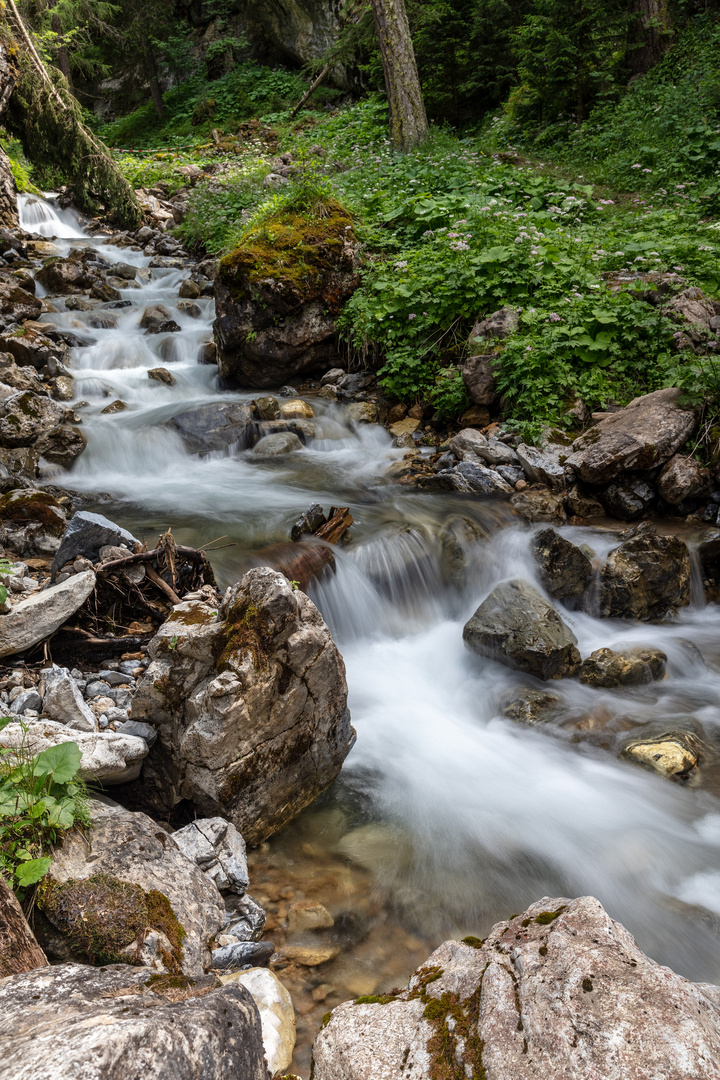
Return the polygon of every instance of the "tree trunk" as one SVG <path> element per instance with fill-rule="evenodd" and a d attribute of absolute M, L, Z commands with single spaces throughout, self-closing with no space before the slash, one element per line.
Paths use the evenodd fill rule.
<path fill-rule="evenodd" d="M 631 18 L 628 36 L 627 62 L 632 77 L 646 73 L 659 61 L 669 44 L 671 24 L 666 0 L 629 0 L 629 14 Z"/>
<path fill-rule="evenodd" d="M 47 958 L 34 936 L 13 893 L 0 876 L 0 978 L 26 972 L 38 967 L 47 965 Z"/>
<path fill-rule="evenodd" d="M 157 116 L 162 119 L 165 114 L 165 110 L 162 93 L 159 83 L 157 68 L 151 45 L 148 39 L 144 37 L 142 45 L 145 65 L 145 71 L 148 78 L 149 86 L 155 111 Z"/>
<path fill-rule="evenodd" d="M 55 14 L 52 18 L 52 30 L 56 34 L 58 42 L 57 55 L 58 66 L 67 81 L 69 89 L 74 92 L 68 53 L 66 46 L 61 44 L 62 38 L 62 29 L 59 17 Z"/>
<path fill-rule="evenodd" d="M 406 151 L 427 139 L 428 126 L 404 0 L 371 0 L 380 46 L 389 110 L 390 141 L 394 149 Z"/>

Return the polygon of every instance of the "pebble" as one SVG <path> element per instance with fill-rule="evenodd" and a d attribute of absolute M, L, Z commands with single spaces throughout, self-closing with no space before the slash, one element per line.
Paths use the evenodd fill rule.
<path fill-rule="evenodd" d="M 108 696 L 110 689 L 110 687 L 107 682 L 100 680 L 96 680 L 87 683 L 85 694 L 86 694 L 86 698 L 91 699 L 102 696 Z"/>

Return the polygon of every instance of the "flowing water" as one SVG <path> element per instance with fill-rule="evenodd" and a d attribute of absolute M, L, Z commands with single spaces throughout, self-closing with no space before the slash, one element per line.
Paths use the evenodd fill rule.
<path fill-rule="evenodd" d="M 82 226 L 67 212 L 58 216 L 50 203 L 24 202 L 22 225 L 58 240 L 61 250 L 91 242 L 107 261 L 133 262 L 141 287 L 122 290 L 131 307 L 66 312 L 62 298 L 48 319 L 77 333 L 87 344 L 73 350 L 71 359 L 89 447 L 62 484 L 99 498 L 98 509 L 150 539 L 170 524 L 179 540 L 197 543 L 227 537 L 212 561 L 223 586 L 262 558 L 262 548 L 288 538 L 291 523 L 310 502 L 351 506 L 353 543 L 337 552 L 337 574 L 311 590 L 345 658 L 357 743 L 333 789 L 295 824 L 260 850 L 271 872 L 264 881 L 292 880 L 297 895 L 320 895 L 331 910 L 347 905 L 354 886 L 363 893 L 372 949 L 365 954 L 366 984 L 341 965 L 330 977 L 337 997 L 401 983 L 428 950 L 448 935 L 480 932 L 542 896 L 593 894 L 634 934 L 646 952 L 691 978 L 720 982 L 720 806 L 715 769 L 709 766 L 697 787 L 680 787 L 616 758 L 611 737 L 594 730 L 628 731 L 650 723 L 696 725 L 712 745 L 720 731 L 720 655 L 717 608 L 698 599 L 670 626 L 635 625 L 566 613 L 584 655 L 603 645 L 650 643 L 668 653 L 669 677 L 659 684 L 624 690 L 596 690 L 569 680 L 550 685 L 564 700 L 569 725 L 549 733 L 504 720 L 501 702 L 514 687 L 533 685 L 533 680 L 465 651 L 462 625 L 496 583 L 516 575 L 537 582 L 528 547 L 532 532 L 491 501 L 410 492 L 382 481 L 387 464 L 401 456 L 383 428 L 351 425 L 342 406 L 314 398 L 316 437 L 304 450 L 278 460 L 260 461 L 244 450 L 192 457 L 165 422 L 175 414 L 213 401 L 250 401 L 250 394 L 220 392 L 214 367 L 197 363 L 201 344 L 211 338 L 213 303 L 204 298 L 198 320 L 175 310 L 182 270 L 148 270 L 144 255 L 83 237 Z M 456 515 L 475 524 L 475 540 L 463 539 L 465 566 L 460 584 L 447 571 L 445 538 Z M 145 336 L 138 325 L 144 307 L 158 301 L 171 308 L 182 332 Z M 614 541 L 608 530 L 566 529 L 568 537 L 604 555 Z M 147 370 L 167 365 L 177 382 L 172 388 L 148 379 Z M 359 867 L 360 884 L 343 886 L 340 864 Z M 117 397 L 129 406 L 124 412 L 104 416 L 100 410 Z"/>

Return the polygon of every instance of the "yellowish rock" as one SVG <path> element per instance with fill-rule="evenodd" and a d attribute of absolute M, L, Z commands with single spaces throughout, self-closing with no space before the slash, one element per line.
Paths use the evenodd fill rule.
<path fill-rule="evenodd" d="M 420 427 L 420 419 L 407 418 L 396 422 L 390 426 L 389 430 L 392 435 L 397 438 L 407 434 L 411 435 L 417 431 Z"/>
<path fill-rule="evenodd" d="M 117 399 L 102 409 L 102 414 L 112 414 L 124 411 L 128 408 L 127 404 L 119 399 Z"/>
<path fill-rule="evenodd" d="M 290 945 L 282 947 L 281 954 L 290 961 L 306 967 L 315 967 L 334 959 L 340 954 L 340 946 L 335 945 L 321 946 Z"/>
<path fill-rule="evenodd" d="M 667 739 L 630 744 L 625 750 L 626 755 L 632 759 L 666 777 L 674 777 L 688 774 L 698 766 L 698 757 L 696 753 L 677 739 Z"/>
<path fill-rule="evenodd" d="M 219 977 L 223 984 L 241 984 L 247 989 L 253 998 L 260 1014 L 263 1044 L 270 1075 L 285 1072 L 291 1064 L 296 1038 L 296 1028 L 294 1011 L 290 995 L 288 991 L 273 972 L 266 968 L 250 968 Z"/>
<path fill-rule="evenodd" d="M 284 419 L 312 419 L 314 416 L 314 411 L 310 405 L 300 399 L 293 399 L 280 405 L 280 417 Z"/>
<path fill-rule="evenodd" d="M 301 901 L 292 905 L 288 912 L 288 927 L 291 933 L 311 930 L 329 928 L 334 925 L 334 920 L 323 904 L 309 901 Z"/>

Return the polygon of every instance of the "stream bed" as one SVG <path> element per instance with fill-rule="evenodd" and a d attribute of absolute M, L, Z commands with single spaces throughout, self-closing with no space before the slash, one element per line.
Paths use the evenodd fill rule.
<path fill-rule="evenodd" d="M 140 273 L 121 293 L 130 306 L 67 310 L 64 298 L 50 298 L 56 311 L 42 317 L 88 341 L 71 352 L 77 400 L 89 446 L 69 475 L 61 472 L 52 480 L 97 500 L 96 509 L 150 541 L 170 525 L 178 542 L 200 545 L 223 537 L 211 561 L 222 588 L 262 561 L 264 548 L 288 540 L 291 525 L 310 502 L 351 507 L 352 543 L 337 550 L 337 573 L 309 590 L 332 631 L 345 660 L 357 742 L 333 788 L 286 829 L 250 853 L 251 893 L 269 910 L 267 937 L 277 944 L 327 942 L 341 946 L 340 956 L 318 968 L 293 965 L 277 972 L 292 992 L 299 1022 L 295 1069 L 307 1077 L 310 1045 L 325 1013 L 346 998 L 400 987 L 434 947 L 449 936 L 485 935 L 491 926 L 544 896 L 593 894 L 653 958 L 692 979 L 720 983 L 720 772 L 711 760 L 695 785 L 676 785 L 617 758 L 595 734 L 609 725 L 620 732 L 652 724 L 694 726 L 711 745 L 720 745 L 720 623 L 717 606 L 705 606 L 699 588 L 676 622 L 658 626 L 596 619 L 582 612 L 564 612 L 583 656 L 602 646 L 651 644 L 668 656 L 668 678 L 648 686 L 603 691 L 569 679 L 550 686 L 562 699 L 569 722 L 553 730 L 523 726 L 503 717 L 503 702 L 516 687 L 544 685 L 465 649 L 462 626 L 496 583 L 523 576 L 540 588 L 530 550 L 532 528 L 519 523 L 504 504 L 476 497 L 426 494 L 386 482 L 388 464 L 402 457 L 384 427 L 351 424 L 346 407 L 304 394 L 315 410 L 315 436 L 302 451 L 263 461 L 244 449 L 193 457 L 167 421 L 179 413 L 213 402 L 250 401 L 253 395 L 220 391 L 215 366 L 199 363 L 202 345 L 212 338 L 213 299 L 199 298 L 199 318 L 176 308 L 184 269 L 147 269 L 149 257 L 86 235 L 76 217 L 46 201 L 21 201 L 22 226 L 54 240 L 61 252 L 90 243 L 110 262 L 133 263 Z M 331 912 L 335 926 L 288 936 L 285 915 L 297 900 L 319 901 Z M 146 306 L 160 303 L 169 308 L 181 332 L 145 335 L 138 323 Z M 572 528 L 563 534 L 603 555 L 617 540 L 609 529 Z M 448 549 L 460 534 L 462 574 L 448 568 Z M 170 369 L 174 386 L 148 379 L 149 368 Z M 115 398 L 128 405 L 124 412 L 101 412 Z"/>

